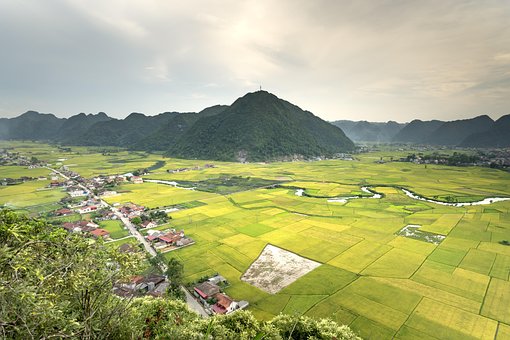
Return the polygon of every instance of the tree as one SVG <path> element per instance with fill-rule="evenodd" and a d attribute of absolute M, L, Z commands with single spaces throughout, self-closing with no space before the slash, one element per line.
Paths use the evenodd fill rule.
<path fill-rule="evenodd" d="M 132 217 L 131 222 L 137 226 L 139 226 L 142 222 L 142 218 L 138 216 L 137 216 L 133 218 Z"/>
<path fill-rule="evenodd" d="M 183 297 L 180 286 L 182 285 L 184 270 L 184 265 L 180 261 L 175 258 L 171 258 L 167 263 L 167 269 L 165 273 L 170 281 L 170 287 L 169 285 L 168 293 L 173 296 L 179 298 Z"/>
<path fill-rule="evenodd" d="M 102 337 L 123 338 L 132 336 L 123 321 L 129 301 L 120 300 L 112 294 L 111 286 L 127 275 L 140 270 L 141 259 L 136 256 L 124 254 L 104 246 L 101 241 L 94 241 L 75 234 L 68 234 L 64 229 L 53 226 L 43 221 L 31 219 L 8 210 L 1 210 L 0 216 L 0 337 L 13 338 L 35 338 L 66 337 L 89 339 L 97 337 L 96 330 L 102 330 Z"/>
<path fill-rule="evenodd" d="M 227 316 L 215 316 L 206 320 L 188 309 L 185 303 L 172 298 L 154 298 L 150 296 L 125 299 L 113 295 L 112 286 L 132 275 L 147 270 L 143 266 L 143 254 L 131 253 L 122 253 L 97 241 L 74 234 L 70 234 L 41 220 L 31 219 L 8 210 L 1 210 L 0 215 L 0 339 L 44 339 L 55 338 L 88 339 L 252 339 L 327 339 L 350 340 L 359 339 L 348 327 L 339 325 L 329 320 L 317 320 L 300 316 L 281 315 L 268 322 L 260 322 L 248 311 L 238 311 Z M 169 259 L 167 275 L 176 283 L 182 281 L 183 264 L 175 259 Z"/>

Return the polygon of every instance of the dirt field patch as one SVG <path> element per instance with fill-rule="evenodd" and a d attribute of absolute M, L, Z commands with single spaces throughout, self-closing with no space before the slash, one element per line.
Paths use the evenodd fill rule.
<path fill-rule="evenodd" d="M 240 279 L 269 293 L 274 294 L 295 281 L 302 276 L 321 265 L 320 263 L 304 258 L 293 253 L 271 245 L 267 245 L 259 256 L 242 276 Z"/>

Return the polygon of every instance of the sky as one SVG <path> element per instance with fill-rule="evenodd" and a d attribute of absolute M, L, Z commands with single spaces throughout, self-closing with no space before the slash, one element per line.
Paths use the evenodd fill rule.
<path fill-rule="evenodd" d="M 217 104 L 230 104 L 239 97 L 262 88 L 327 120 L 409 121 L 413 119 L 431 119 L 454 120 L 486 114 L 495 119 L 510 112 L 510 0 L 486 0 L 461 1 L 439 0 L 277 0 L 219 0 L 197 1 L 149 0 L 0 0 L 0 117 L 14 117 L 28 110 L 53 113 L 59 117 L 67 117 L 81 112 L 94 113 L 102 111 L 113 117 L 122 118 L 134 111 L 152 115 L 167 111 L 192 112 Z"/>

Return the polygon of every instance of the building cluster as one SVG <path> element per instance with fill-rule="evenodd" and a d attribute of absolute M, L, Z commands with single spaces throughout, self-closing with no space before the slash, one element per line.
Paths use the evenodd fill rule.
<path fill-rule="evenodd" d="M 145 207 L 131 203 L 127 203 L 117 208 L 120 213 L 125 217 L 131 219 L 135 218 L 136 217 L 140 217 L 143 213 L 145 211 Z"/>
<path fill-rule="evenodd" d="M 168 229 L 163 231 L 157 230 L 149 230 L 146 237 L 145 237 L 151 244 L 155 249 L 164 252 L 176 249 L 182 247 L 190 245 L 194 243 L 193 239 L 185 236 L 184 230 L 177 231 L 174 229 Z"/>
<path fill-rule="evenodd" d="M 34 157 L 29 157 L 21 154 L 17 152 L 10 152 L 8 148 L 0 150 L 0 165 L 24 166 L 31 168 L 36 168 L 46 164 L 40 161 Z"/>
<path fill-rule="evenodd" d="M 105 239 L 110 239 L 110 233 L 106 230 L 101 228 L 95 223 L 91 221 L 81 220 L 83 221 L 71 222 L 65 222 L 61 225 L 64 229 L 71 233 L 80 233 L 98 239 L 100 238 Z"/>
<path fill-rule="evenodd" d="M 217 275 L 207 279 L 193 286 L 193 291 L 194 295 L 202 304 L 207 312 L 211 314 L 229 314 L 237 310 L 246 308 L 249 304 L 247 301 L 235 301 L 223 292 L 224 287 L 229 286 L 227 281 L 222 275 Z"/>
<path fill-rule="evenodd" d="M 196 171 L 206 169 L 213 168 L 216 166 L 213 164 L 205 164 L 202 168 L 201 166 L 189 167 L 173 169 L 166 169 L 167 173 L 177 173 L 191 171 Z"/>
<path fill-rule="evenodd" d="M 150 295 L 156 297 L 162 297 L 167 290 L 170 284 L 166 277 L 162 275 L 152 274 L 145 276 L 139 275 L 133 276 L 126 282 L 122 282 L 115 285 L 113 289 L 114 293 L 118 296 L 128 298 L 138 296 Z"/>

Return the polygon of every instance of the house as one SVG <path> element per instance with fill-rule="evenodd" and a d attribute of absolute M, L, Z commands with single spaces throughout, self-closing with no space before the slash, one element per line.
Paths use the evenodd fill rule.
<path fill-rule="evenodd" d="M 65 208 L 61 208 L 63 209 L 59 209 L 55 211 L 55 215 L 58 216 L 66 216 L 74 213 L 73 212 L 73 211 L 69 209 Z"/>
<path fill-rule="evenodd" d="M 118 247 L 119 252 L 126 253 L 134 253 L 138 252 L 139 249 L 134 245 L 129 243 L 125 243 Z"/>
<path fill-rule="evenodd" d="M 138 206 L 134 204 L 129 203 L 124 205 L 118 209 L 121 214 L 125 217 L 129 217 L 130 218 L 141 215 L 145 208 L 142 206 Z"/>
<path fill-rule="evenodd" d="M 62 182 L 57 181 L 53 181 L 50 183 L 50 187 L 58 187 L 64 185 L 64 183 Z"/>
<path fill-rule="evenodd" d="M 158 225 L 154 222 L 149 220 L 145 220 L 147 221 L 142 222 L 140 226 L 143 228 L 152 228 L 157 226 Z"/>
<path fill-rule="evenodd" d="M 102 238 L 104 239 L 109 238 L 110 234 L 109 232 L 103 229 L 99 228 L 93 230 L 91 230 L 90 233 L 93 237 L 98 238 Z"/>
<path fill-rule="evenodd" d="M 212 298 L 217 294 L 220 293 L 220 289 L 218 286 L 207 281 L 205 281 L 194 287 L 194 291 L 195 295 L 201 299 L 202 301 L 206 301 L 207 299 Z"/>
<path fill-rule="evenodd" d="M 186 237 L 183 237 L 181 238 L 175 242 L 175 245 L 179 247 L 185 246 L 188 245 L 192 244 L 195 242 L 191 239 Z"/>
<path fill-rule="evenodd" d="M 138 176 L 132 176 L 131 179 L 130 179 L 132 183 L 137 184 L 142 184 L 143 182 L 143 181 L 142 177 Z"/>
<path fill-rule="evenodd" d="M 116 284 L 114 287 L 114 293 L 119 296 L 123 297 L 127 297 L 138 296 L 148 294 L 157 297 L 163 296 L 167 289 L 169 284 L 165 276 L 161 275 L 152 274 L 145 277 L 140 275 L 132 276 L 128 282 Z"/>
<path fill-rule="evenodd" d="M 227 281 L 223 276 L 219 275 L 215 275 L 215 276 L 208 279 L 208 283 L 209 282 L 213 284 L 218 285 L 220 283 L 226 283 Z"/>
<path fill-rule="evenodd" d="M 212 307 L 213 311 L 217 314 L 228 314 L 238 309 L 238 305 L 237 302 L 236 302 L 226 295 L 221 293 L 217 293 L 214 297 L 217 301 Z"/>
<path fill-rule="evenodd" d="M 86 206 L 79 209 L 76 211 L 80 214 L 84 214 L 89 213 L 98 209 L 98 207 L 94 205 L 89 205 L 91 206 Z"/>
<path fill-rule="evenodd" d="M 88 194 L 89 193 L 85 190 L 81 188 L 77 187 L 73 187 L 68 190 L 68 194 L 72 197 L 78 197 L 87 196 Z"/>
<path fill-rule="evenodd" d="M 101 197 L 107 197 L 117 195 L 117 192 L 115 191 L 104 191 L 101 195 Z"/>
<path fill-rule="evenodd" d="M 171 284 L 167 281 L 165 281 L 156 286 L 153 291 L 148 292 L 148 294 L 154 297 L 162 297 L 168 289 L 168 288 L 170 285 Z"/>
<path fill-rule="evenodd" d="M 66 222 L 62 224 L 62 227 L 69 232 L 74 232 L 81 231 L 78 226 L 74 223 L 68 222 Z"/>
<path fill-rule="evenodd" d="M 146 239 L 151 242 L 156 249 L 162 249 L 172 247 L 180 247 L 195 243 L 191 238 L 185 237 L 184 230 L 178 231 L 178 232 L 174 229 L 168 229 L 164 231 L 153 230 L 149 230 Z"/>
<path fill-rule="evenodd" d="M 78 226 L 82 228 L 84 231 L 84 228 L 90 228 L 90 230 L 95 229 L 99 227 L 99 225 L 91 221 L 80 221 L 78 224 Z M 86 229 L 85 231 L 87 231 Z"/>

